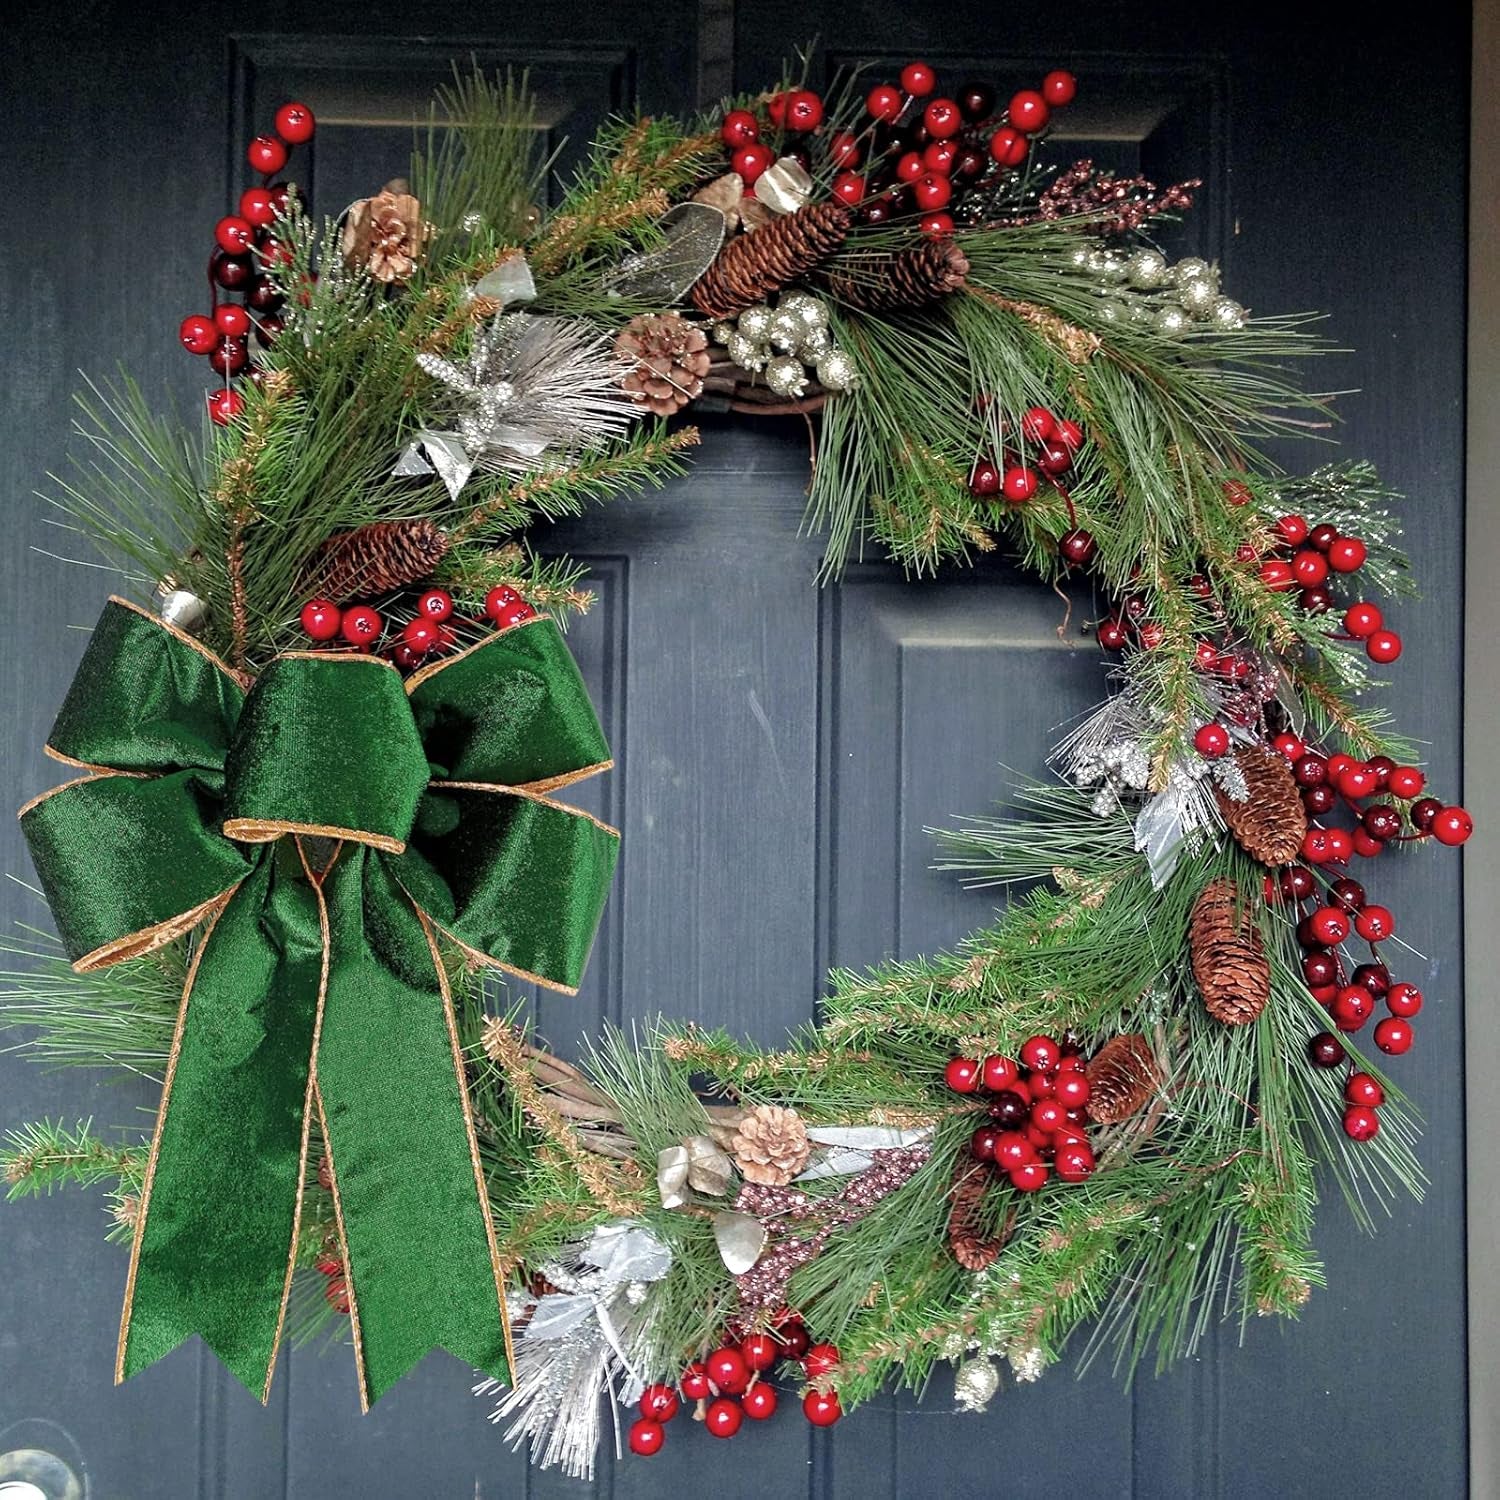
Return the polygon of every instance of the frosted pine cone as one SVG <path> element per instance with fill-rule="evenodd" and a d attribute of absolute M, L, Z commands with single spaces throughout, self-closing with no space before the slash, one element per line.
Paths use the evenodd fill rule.
<path fill-rule="evenodd" d="M 432 231 L 422 218 L 421 206 L 401 178 L 388 183 L 377 196 L 356 201 L 348 211 L 340 244 L 346 262 L 353 268 L 366 268 L 374 279 L 385 284 L 404 284 L 412 277 Z"/>
<path fill-rule="evenodd" d="M 615 353 L 632 364 L 620 383 L 637 404 L 646 406 L 655 416 L 670 416 L 701 394 L 710 363 L 706 332 L 674 312 L 659 314 L 644 314 L 635 318 L 620 331 L 615 344 Z"/>
<path fill-rule="evenodd" d="M 806 1165 L 811 1153 L 811 1146 L 804 1123 L 793 1109 L 772 1105 L 756 1105 L 736 1126 L 730 1145 L 735 1164 L 746 1181 L 767 1186 L 782 1186 L 790 1182 Z"/>

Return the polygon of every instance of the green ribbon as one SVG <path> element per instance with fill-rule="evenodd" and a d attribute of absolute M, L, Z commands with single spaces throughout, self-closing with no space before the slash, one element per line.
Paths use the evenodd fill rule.
<path fill-rule="evenodd" d="M 541 616 L 407 679 L 378 659 L 329 652 L 276 658 L 249 689 L 192 638 L 117 599 L 104 610 L 48 742 L 48 753 L 88 772 L 23 808 L 22 824 L 67 952 L 80 972 L 139 956 L 197 928 L 134 1239 L 115 1376 L 123 1381 L 198 1332 L 244 1385 L 267 1397 L 295 1258 L 310 1126 L 319 1121 L 332 1167 L 362 1400 L 367 1406 L 435 1346 L 504 1379 L 509 1334 L 498 1259 L 438 937 L 459 943 L 471 960 L 571 993 L 580 981 L 613 874 L 619 835 L 548 794 L 612 764 L 595 712 L 561 634 Z"/>

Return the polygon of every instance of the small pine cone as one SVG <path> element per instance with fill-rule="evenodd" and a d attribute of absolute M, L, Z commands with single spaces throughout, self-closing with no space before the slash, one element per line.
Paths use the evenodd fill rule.
<path fill-rule="evenodd" d="M 421 517 L 403 520 L 374 522 L 348 532 L 336 533 L 323 543 L 309 568 L 306 583 L 307 591 L 341 604 L 352 599 L 375 597 L 429 578 L 448 550 L 448 536 L 430 520 Z"/>
<path fill-rule="evenodd" d="M 749 1111 L 736 1127 L 729 1146 L 736 1166 L 747 1182 L 776 1187 L 787 1185 L 805 1166 L 811 1154 L 811 1145 L 804 1123 L 793 1109 L 772 1105 L 757 1105 Z"/>
<path fill-rule="evenodd" d="M 1015 1211 L 1010 1210 L 997 1233 L 988 1234 L 983 1227 L 982 1206 L 991 1175 L 987 1168 L 964 1155 L 957 1160 L 950 1190 L 951 1205 L 947 1231 L 948 1246 L 956 1261 L 966 1270 L 977 1272 L 984 1270 L 996 1259 L 1010 1237 L 1015 1221 Z"/>
<path fill-rule="evenodd" d="M 615 353 L 632 366 L 620 382 L 636 403 L 645 406 L 658 417 L 670 416 L 702 393 L 704 376 L 708 373 L 711 359 L 704 330 L 672 311 L 661 314 L 642 314 L 623 327 L 615 341 Z"/>
<path fill-rule="evenodd" d="M 1231 880 L 1222 879 L 1211 882 L 1196 900 L 1190 919 L 1190 950 L 1192 971 L 1210 1014 L 1223 1025 L 1244 1025 L 1257 1019 L 1269 997 L 1270 972 L 1254 912 Z"/>
<path fill-rule="evenodd" d="M 840 204 L 815 203 L 775 219 L 752 233 L 741 234 L 727 243 L 692 289 L 692 300 L 700 312 L 714 319 L 731 318 L 817 267 L 842 245 L 851 223 L 850 211 Z"/>
<path fill-rule="evenodd" d="M 333 1164 L 330 1157 L 325 1154 L 318 1157 L 316 1169 L 317 1182 L 324 1190 L 331 1191 L 334 1186 Z"/>
<path fill-rule="evenodd" d="M 844 257 L 828 268 L 823 278 L 831 294 L 843 304 L 861 311 L 879 313 L 923 308 L 959 290 L 965 283 L 970 264 L 960 248 L 951 239 L 925 238 L 918 244 L 896 251 L 863 253 Z"/>
<path fill-rule="evenodd" d="M 1272 748 L 1257 745 L 1240 751 L 1234 760 L 1244 778 L 1249 794 L 1245 801 L 1236 801 L 1216 786 L 1215 792 L 1220 811 L 1237 842 L 1253 857 L 1271 868 L 1297 860 L 1307 829 L 1306 812 L 1291 769 L 1284 757 Z"/>
<path fill-rule="evenodd" d="M 1149 1040 L 1143 1034 L 1131 1033 L 1112 1037 L 1087 1063 L 1086 1072 L 1090 1093 L 1086 1109 L 1091 1120 L 1102 1125 L 1117 1124 L 1136 1114 L 1152 1097 L 1160 1086 L 1162 1076 Z"/>

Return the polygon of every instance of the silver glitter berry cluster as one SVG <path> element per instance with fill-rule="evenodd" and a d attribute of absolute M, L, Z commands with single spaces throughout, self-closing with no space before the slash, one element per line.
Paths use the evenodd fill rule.
<path fill-rule="evenodd" d="M 1146 327 L 1171 337 L 1184 335 L 1198 325 L 1222 331 L 1236 331 L 1245 325 L 1247 313 L 1239 303 L 1221 292 L 1218 268 L 1199 258 L 1190 256 L 1172 264 L 1157 250 L 1143 247 L 1130 252 L 1080 246 L 1072 252 L 1072 264 L 1097 279 L 1101 296 L 1100 315 L 1104 322 Z"/>
<path fill-rule="evenodd" d="M 750 373 L 764 373 L 767 386 L 778 395 L 795 399 L 805 394 L 810 369 L 823 389 L 837 393 L 851 388 L 858 375 L 848 354 L 834 344 L 826 305 L 806 292 L 794 291 L 781 294 L 774 307 L 762 302 L 742 311 L 736 320 L 722 320 L 713 327 L 714 342 L 724 345 L 733 363 Z"/>

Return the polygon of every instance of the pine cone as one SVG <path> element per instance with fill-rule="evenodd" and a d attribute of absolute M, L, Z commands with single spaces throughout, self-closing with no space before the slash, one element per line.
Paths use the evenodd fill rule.
<path fill-rule="evenodd" d="M 742 234 L 727 243 L 692 289 L 692 300 L 700 312 L 714 319 L 730 318 L 818 266 L 844 242 L 852 217 L 842 204 L 820 203 L 808 205 L 767 223 L 753 233 Z"/>
<path fill-rule="evenodd" d="M 964 285 L 969 269 L 969 261 L 954 241 L 942 238 L 925 238 L 918 244 L 900 250 L 858 253 L 842 257 L 825 271 L 823 279 L 830 293 L 843 304 L 861 311 L 878 313 L 923 308 L 957 291 Z"/>
<path fill-rule="evenodd" d="M 371 523 L 348 532 L 336 533 L 323 543 L 310 566 L 305 584 L 307 591 L 341 604 L 352 599 L 377 596 L 429 578 L 448 550 L 448 537 L 434 522 L 420 518 Z"/>
<path fill-rule="evenodd" d="M 1241 1025 L 1255 1021 L 1269 998 L 1270 972 L 1253 908 L 1241 899 L 1237 885 L 1229 879 L 1211 881 L 1195 902 L 1190 921 L 1191 969 L 1210 1014 L 1223 1025 Z"/>
<path fill-rule="evenodd" d="M 1137 1113 L 1153 1096 L 1161 1084 L 1161 1073 L 1149 1041 L 1143 1034 L 1131 1033 L 1112 1037 L 1086 1065 L 1086 1075 L 1090 1089 L 1087 1110 L 1090 1120 L 1103 1125 L 1116 1124 Z"/>
<path fill-rule="evenodd" d="M 1271 868 L 1297 860 L 1307 828 L 1306 812 L 1290 766 L 1281 754 L 1267 746 L 1252 746 L 1237 753 L 1235 763 L 1244 778 L 1249 794 L 1245 801 L 1236 801 L 1216 786 L 1215 793 L 1222 816 L 1237 842 L 1253 857 Z"/>
<path fill-rule="evenodd" d="M 403 178 L 389 182 L 377 196 L 356 201 L 347 211 L 340 246 L 346 262 L 354 269 L 366 268 L 374 279 L 386 284 L 405 284 L 414 273 L 432 231 L 423 219 L 421 207 Z"/>
<path fill-rule="evenodd" d="M 947 1231 L 948 1245 L 955 1259 L 964 1269 L 974 1272 L 985 1270 L 996 1259 L 1010 1237 L 1015 1221 L 1015 1211 L 1011 1208 L 996 1234 L 986 1234 L 983 1225 L 982 1206 L 991 1174 L 985 1166 L 967 1159 L 966 1155 L 957 1159 L 950 1191 L 951 1205 Z"/>
<path fill-rule="evenodd" d="M 657 417 L 670 416 L 702 393 L 704 376 L 708 373 L 711 359 L 705 332 L 673 311 L 658 314 L 644 314 L 635 318 L 620 331 L 615 342 L 615 354 L 631 362 L 631 369 L 620 382 L 637 404 L 645 406 Z"/>
<path fill-rule="evenodd" d="M 793 1109 L 772 1105 L 757 1105 L 748 1112 L 735 1128 L 729 1147 L 736 1166 L 746 1181 L 767 1186 L 785 1186 L 806 1166 L 811 1152 L 811 1145 L 804 1123 Z"/>

